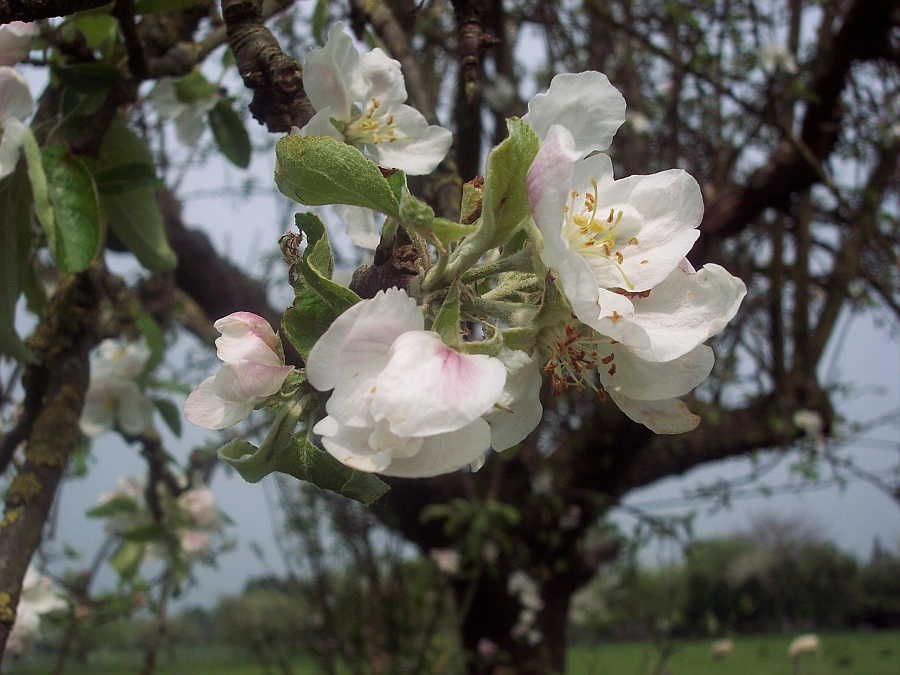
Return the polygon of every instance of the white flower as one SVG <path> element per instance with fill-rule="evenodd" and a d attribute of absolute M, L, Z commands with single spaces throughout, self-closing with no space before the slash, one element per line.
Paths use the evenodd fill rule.
<path fill-rule="evenodd" d="M 805 634 L 794 639 L 789 646 L 789 657 L 792 659 L 797 659 L 804 654 L 809 653 L 817 653 L 821 651 L 821 644 L 817 635 L 813 634 Z"/>
<path fill-rule="evenodd" d="M 24 78 L 14 69 L 3 64 L 0 68 L 0 134 L 0 179 L 12 174 L 16 167 L 24 140 L 26 129 L 23 123 L 32 113 L 34 106 L 34 102 Z"/>
<path fill-rule="evenodd" d="M 430 549 L 429 554 L 430 558 L 435 562 L 441 572 L 451 575 L 455 574 L 459 571 L 460 563 L 460 557 L 458 551 L 447 548 L 442 549 Z"/>
<path fill-rule="evenodd" d="M 98 495 L 97 504 L 98 508 L 116 502 L 117 509 L 107 517 L 105 529 L 109 534 L 122 534 L 152 524 L 153 518 L 146 506 L 145 497 L 146 487 L 144 479 L 138 476 L 118 476 L 116 480 L 116 490 Z"/>
<path fill-rule="evenodd" d="M 224 363 L 216 375 L 205 380 L 188 397 L 184 406 L 185 417 L 193 424 L 209 429 L 221 429 L 235 425 L 249 415 L 254 408 L 279 391 L 285 379 L 294 367 L 285 365 L 280 340 L 266 320 L 249 312 L 236 312 L 216 321 L 214 326 L 222 335 L 216 341 L 218 356 Z"/>
<path fill-rule="evenodd" d="M 400 169 L 411 175 L 430 174 L 445 156 L 452 142 L 452 132 L 435 125 L 429 126 L 422 114 L 405 103 L 407 94 L 399 62 L 388 57 L 377 48 L 360 56 L 350 37 L 343 32 L 344 22 L 336 22 L 329 31 L 327 42 L 323 48 L 310 51 L 304 64 L 303 81 L 308 98 L 317 112 L 300 133 L 305 136 L 328 136 L 366 150 L 378 165 Z"/>
<path fill-rule="evenodd" d="M 764 70 L 768 73 L 773 73 L 777 71 L 782 71 L 789 74 L 797 74 L 798 68 L 796 60 L 784 45 L 773 42 L 768 42 L 762 48 L 760 54 L 760 62 Z"/>
<path fill-rule="evenodd" d="M 203 117 L 218 103 L 220 97 L 214 85 L 204 81 L 209 86 L 204 88 L 204 92 L 188 101 L 183 100 L 179 95 L 178 86 L 175 79 L 168 77 L 163 77 L 158 79 L 155 86 L 148 96 L 157 112 L 161 117 L 175 120 L 176 136 L 179 142 L 187 146 L 191 146 L 197 143 L 204 129 Z M 189 74 L 188 78 L 197 77 Z"/>
<path fill-rule="evenodd" d="M 365 471 L 405 477 L 421 477 L 451 472 L 479 459 L 491 443 L 491 428 L 482 416 L 502 397 L 507 370 L 502 361 L 488 356 L 462 354 L 445 345 L 436 333 L 425 331 L 421 311 L 402 289 L 381 290 L 373 299 L 360 301 L 337 318 L 312 349 L 306 364 L 310 384 L 321 391 L 334 390 L 326 405 L 327 416 L 314 427 L 326 450 L 347 466 Z"/>
<path fill-rule="evenodd" d="M 117 340 L 109 339 L 102 341 L 91 360 L 91 378 L 79 424 L 83 433 L 92 436 L 117 427 L 127 435 L 138 436 L 151 425 L 153 405 L 134 380 L 142 372 L 151 352 L 144 342 L 124 343 Z"/>
<path fill-rule="evenodd" d="M 204 559 L 209 558 L 213 548 L 214 542 L 214 538 L 210 533 L 193 530 L 183 530 L 179 536 L 180 549 L 184 560 L 188 562 L 199 559 Z"/>
<path fill-rule="evenodd" d="M 33 40 L 38 31 L 36 23 L 30 22 L 13 21 L 0 26 L 0 66 L 13 66 L 29 56 Z"/>
<path fill-rule="evenodd" d="M 217 505 L 212 491 L 207 486 L 200 486 L 186 491 L 178 497 L 178 503 L 187 514 L 190 519 L 198 528 L 206 530 L 214 530 L 220 528 L 223 523 L 222 515 Z"/>
<path fill-rule="evenodd" d="M 67 608 L 68 604 L 51 579 L 41 575 L 30 564 L 24 577 L 22 589 L 17 608 L 15 621 L 8 639 L 7 650 L 14 654 L 22 654 L 39 635 L 41 615 Z"/>

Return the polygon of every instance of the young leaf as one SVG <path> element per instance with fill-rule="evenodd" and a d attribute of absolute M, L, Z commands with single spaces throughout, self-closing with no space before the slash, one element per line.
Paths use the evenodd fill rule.
<path fill-rule="evenodd" d="M 128 541 L 124 541 L 114 554 L 110 558 L 109 563 L 122 579 L 128 579 L 134 576 L 138 571 L 144 552 L 145 545 L 143 543 Z"/>
<path fill-rule="evenodd" d="M 181 422 L 182 411 L 173 402 L 166 398 L 153 397 L 152 400 L 166 424 L 175 436 L 180 438 L 182 429 Z"/>
<path fill-rule="evenodd" d="M 241 439 L 235 439 L 219 449 L 219 458 L 234 468 L 249 482 L 256 482 L 273 471 L 284 473 L 368 505 L 387 492 L 389 487 L 375 475 L 356 471 L 342 464 L 301 435 L 292 437 L 289 442 L 266 452 Z"/>
<path fill-rule="evenodd" d="M 112 230 L 137 258 L 141 265 L 152 272 L 163 272 L 172 269 L 178 262 L 166 239 L 163 219 L 155 197 L 155 189 L 149 186 L 139 187 L 131 181 L 132 189 L 120 192 L 108 191 L 100 195 L 100 206 Z M 141 172 L 144 177 L 155 176 L 155 165 L 151 154 L 142 139 L 129 129 L 123 120 L 116 117 L 104 137 L 98 158 L 87 161 L 96 176 L 107 177 L 126 167 L 132 177 L 140 171 L 132 167 L 139 164 L 146 168 Z"/>
<path fill-rule="evenodd" d="M 440 335 L 442 342 L 457 350 L 461 342 L 460 331 L 460 281 L 455 280 L 449 290 L 433 323 L 432 330 Z"/>
<path fill-rule="evenodd" d="M 156 177 L 155 166 L 142 162 L 124 164 L 96 173 L 94 177 L 99 195 L 120 194 L 138 189 L 147 188 L 157 189 L 163 187 L 162 181 Z"/>
<path fill-rule="evenodd" d="M 482 227 L 492 234 L 490 241 L 490 249 L 502 244 L 517 230 L 522 221 L 531 213 L 525 183 L 527 172 L 540 147 L 540 142 L 534 132 L 527 124 L 516 118 L 509 118 L 507 122 L 509 136 L 499 145 L 492 150 L 488 157 L 482 204 Z"/>
<path fill-rule="evenodd" d="M 313 206 L 331 204 L 347 204 L 371 208 L 396 218 L 399 216 L 399 202 L 390 184 L 376 165 L 355 148 L 329 137 L 319 136 L 306 137 L 295 135 L 282 137 L 276 145 L 275 180 L 280 192 L 302 204 Z"/>
<path fill-rule="evenodd" d="M 122 79 L 122 73 L 114 66 L 101 62 L 93 63 L 79 63 L 67 65 L 51 65 L 52 73 L 62 85 L 83 94 L 90 94 L 107 91 L 118 85 Z"/>
<path fill-rule="evenodd" d="M 25 135 L 25 151 L 35 204 L 35 209 L 46 235 L 50 252 L 59 268 L 66 273 L 82 271 L 89 266 L 97 252 L 100 240 L 99 217 L 96 190 L 90 174 L 81 159 L 68 153 L 64 143 L 40 150 L 30 130 Z"/>
<path fill-rule="evenodd" d="M 145 374 L 153 371 L 161 361 L 165 346 L 165 340 L 163 332 L 158 323 L 148 314 L 144 311 L 139 309 L 136 313 L 136 324 L 144 338 L 151 352 L 144 369 Z"/>
<path fill-rule="evenodd" d="M 240 168 L 247 168 L 250 162 L 252 149 L 248 134 L 241 120 L 232 108 L 230 99 L 221 98 L 208 113 L 209 123 L 217 146 L 229 161 Z"/>
<path fill-rule="evenodd" d="M 353 291 L 330 280 L 333 270 L 334 262 L 325 227 L 317 216 L 311 213 L 295 214 L 295 221 L 299 230 L 306 236 L 307 245 L 301 257 L 297 260 L 295 252 L 284 250 L 285 258 L 289 261 L 291 274 L 295 279 L 295 302 L 285 313 L 282 325 L 288 338 L 305 359 L 315 343 L 338 315 L 360 300 Z M 283 247 L 288 246 L 293 239 L 287 238 L 282 241 Z"/>
<path fill-rule="evenodd" d="M 29 264 L 31 256 L 30 227 L 31 191 L 25 171 L 19 170 L 0 183 L 0 353 L 26 363 L 35 363 L 36 359 L 17 334 L 15 328 L 15 314 L 17 301 L 24 286 L 26 277 L 31 272 Z"/>

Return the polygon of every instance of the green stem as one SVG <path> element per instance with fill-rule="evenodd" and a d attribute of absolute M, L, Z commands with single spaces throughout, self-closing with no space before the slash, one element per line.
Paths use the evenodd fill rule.
<path fill-rule="evenodd" d="M 462 283 L 467 284 L 494 276 L 506 272 L 516 271 L 531 272 L 533 268 L 533 252 L 530 246 L 526 247 L 512 255 L 494 262 L 473 267 L 461 275 Z"/>

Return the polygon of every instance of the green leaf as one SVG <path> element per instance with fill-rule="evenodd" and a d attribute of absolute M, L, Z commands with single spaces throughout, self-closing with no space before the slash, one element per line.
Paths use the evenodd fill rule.
<path fill-rule="evenodd" d="M 120 494 L 90 509 L 86 512 L 86 516 L 92 518 L 103 518 L 119 514 L 134 513 L 139 509 L 134 500 L 124 495 Z"/>
<path fill-rule="evenodd" d="M 30 130 L 25 137 L 25 150 L 35 203 L 36 212 L 45 232 L 50 252 L 59 268 L 67 273 L 82 271 L 88 267 L 96 255 L 100 241 L 99 217 L 96 190 L 89 172 L 80 158 L 70 154 L 63 143 L 40 150 Z"/>
<path fill-rule="evenodd" d="M 145 545 L 137 542 L 125 541 L 111 557 L 109 561 L 114 570 L 124 579 L 128 579 L 134 576 L 137 572 L 143 557 Z"/>
<path fill-rule="evenodd" d="M 70 88 L 82 94 L 91 94 L 108 91 L 119 84 L 123 78 L 122 74 L 116 67 L 104 62 L 97 62 L 93 63 L 80 63 L 68 65 L 51 64 L 51 70 L 53 74 L 64 87 Z"/>
<path fill-rule="evenodd" d="M 165 539 L 167 532 L 163 525 L 156 523 L 140 526 L 122 533 L 123 538 L 129 541 L 134 542 L 147 543 L 159 541 Z"/>
<path fill-rule="evenodd" d="M 80 31 L 86 38 L 88 45 L 91 50 L 95 50 L 107 44 L 114 43 L 118 36 L 118 23 L 116 19 L 108 14 L 79 14 L 72 19 Z"/>
<path fill-rule="evenodd" d="M 443 218 L 435 218 L 432 224 L 432 228 L 435 236 L 444 244 L 448 244 L 464 237 L 476 231 L 476 226 L 462 224 Z"/>
<path fill-rule="evenodd" d="M 288 338 L 305 359 L 315 343 L 337 316 L 360 300 L 353 291 L 330 280 L 333 270 L 334 262 L 325 227 L 317 216 L 311 213 L 295 214 L 295 221 L 299 230 L 306 236 L 307 244 L 299 260 L 296 252 L 287 248 L 296 245 L 296 237 L 286 236 L 281 241 L 284 255 L 290 266 L 290 276 L 294 278 L 295 302 L 284 314 L 282 325 Z"/>
<path fill-rule="evenodd" d="M 229 161 L 240 168 L 247 168 L 250 163 L 252 149 L 248 134 L 240 118 L 232 108 L 230 99 L 221 98 L 217 103 L 208 113 L 209 123 L 218 148 Z"/>
<path fill-rule="evenodd" d="M 36 363 L 37 359 L 22 341 L 15 329 L 15 318 L 17 301 L 31 271 L 30 215 L 32 199 L 27 173 L 21 168 L 0 183 L 0 353 L 25 363 Z"/>
<path fill-rule="evenodd" d="M 208 99 L 218 94 L 218 87 L 213 83 L 208 81 L 204 75 L 195 69 L 193 72 L 172 82 L 176 95 L 181 102 L 188 104 L 192 104 L 202 100 Z"/>
<path fill-rule="evenodd" d="M 289 443 L 268 453 L 241 439 L 231 441 L 219 450 L 219 457 L 238 471 L 246 481 L 255 482 L 274 471 L 288 474 L 311 483 L 323 489 L 329 490 L 368 505 L 387 492 L 389 487 L 375 475 L 359 472 L 343 465 L 329 454 L 315 446 L 304 436 L 294 436 Z"/>
<path fill-rule="evenodd" d="M 467 182 L 463 186 L 463 192 L 461 206 L 460 221 L 465 224 L 471 224 L 478 220 L 481 216 L 483 193 L 483 179 L 478 179 Z"/>
<path fill-rule="evenodd" d="M 317 44 L 321 46 L 325 44 L 326 38 L 326 32 L 325 30 L 328 19 L 328 0 L 317 0 L 316 4 L 313 10 L 311 21 L 311 33 Z"/>
<path fill-rule="evenodd" d="M 443 342 L 452 348 L 457 349 L 461 342 L 460 329 L 460 282 L 456 279 L 451 286 L 433 323 L 432 330 L 440 335 Z"/>
<path fill-rule="evenodd" d="M 194 6 L 197 0 L 135 0 L 134 6 L 135 14 L 142 15 L 166 11 L 174 9 L 180 9 Z"/>
<path fill-rule="evenodd" d="M 153 397 L 152 400 L 166 424 L 175 436 L 180 438 L 182 430 L 181 421 L 181 409 L 170 400 L 165 398 Z"/>
<path fill-rule="evenodd" d="M 137 187 L 125 192 L 100 194 L 100 205 L 111 229 L 136 257 L 143 267 L 152 272 L 165 272 L 175 267 L 177 259 L 166 240 L 164 222 L 155 197 L 155 190 L 151 187 Z M 155 165 L 151 154 L 143 140 L 130 130 L 121 117 L 116 117 L 103 139 L 98 157 L 87 161 L 95 175 L 104 176 L 121 168 L 141 164 L 145 166 L 144 175 L 155 174 Z"/>
<path fill-rule="evenodd" d="M 107 169 L 93 175 L 100 195 L 116 194 L 122 194 L 133 190 L 147 188 L 157 189 L 163 187 L 163 182 L 157 178 L 155 166 L 142 162 L 132 162 Z"/>
<path fill-rule="evenodd" d="M 376 165 L 355 148 L 329 137 L 306 137 L 295 135 L 282 137 L 276 145 L 275 179 L 280 192 L 302 204 L 313 206 L 331 204 L 349 204 L 377 210 L 395 218 L 399 217 L 399 202 L 390 184 Z"/>
<path fill-rule="evenodd" d="M 530 205 L 526 189 L 526 174 L 540 147 L 540 142 L 533 130 L 518 118 L 509 118 L 507 122 L 509 136 L 499 145 L 492 150 L 488 157 L 483 195 L 481 228 L 485 228 L 491 235 L 489 249 L 501 245 L 515 232 L 530 213 Z"/>
<path fill-rule="evenodd" d="M 165 346 L 165 339 L 164 334 L 158 323 L 145 311 L 138 309 L 135 316 L 135 321 L 151 352 L 144 369 L 144 373 L 152 372 L 158 365 L 162 358 Z"/>

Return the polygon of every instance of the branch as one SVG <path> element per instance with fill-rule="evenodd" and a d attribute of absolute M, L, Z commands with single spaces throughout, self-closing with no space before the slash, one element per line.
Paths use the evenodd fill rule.
<path fill-rule="evenodd" d="M 791 196 L 807 189 L 822 179 L 821 164 L 832 152 L 839 135 L 843 113 L 840 97 L 852 65 L 856 61 L 880 58 L 888 54 L 892 29 L 896 24 L 897 0 L 855 0 L 827 52 L 820 54 L 817 60 L 820 65 L 809 88 L 808 105 L 804 119 L 799 143 L 785 142 L 769 163 L 754 174 L 742 190 L 715 201 L 706 212 L 701 227 L 704 233 L 725 237 L 735 234 L 752 222 L 766 207 L 784 208 L 789 205 Z M 696 260 L 706 260 L 705 253 L 713 238 L 706 236 L 695 247 Z"/>
<path fill-rule="evenodd" d="M 97 341 L 94 329 L 99 317 L 100 286 L 95 269 L 63 279 L 35 333 L 27 342 L 40 359 L 40 366 L 29 366 L 24 382 L 26 387 L 43 386 L 44 392 L 27 440 L 24 464 L 10 484 L 5 496 L 5 509 L 0 531 L 0 658 L 14 622 L 23 579 L 30 561 L 41 540 L 41 536 L 69 458 L 79 439 L 78 423 L 89 381 L 89 352 Z"/>
<path fill-rule="evenodd" d="M 302 69 L 298 61 L 282 51 L 275 36 L 262 24 L 262 0 L 223 0 L 222 13 L 226 24 L 228 41 L 235 56 L 238 69 L 246 86 L 255 93 L 249 108 L 254 117 L 271 132 L 288 132 L 292 126 L 303 127 L 316 112 L 306 96 L 302 81 Z"/>
<path fill-rule="evenodd" d="M 96 8 L 108 4 L 110 0 L 0 0 L 0 24 L 5 24 L 14 21 L 33 21 L 67 15 L 77 12 Z"/>

